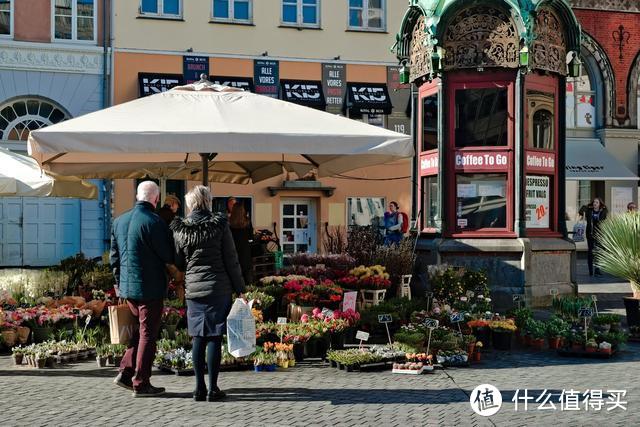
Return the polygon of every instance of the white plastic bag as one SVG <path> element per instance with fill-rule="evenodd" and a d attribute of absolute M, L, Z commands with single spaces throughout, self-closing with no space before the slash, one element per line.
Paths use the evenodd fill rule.
<path fill-rule="evenodd" d="M 583 221 L 579 221 L 574 225 L 573 230 L 573 241 L 576 242 L 580 242 L 584 241 L 585 237 L 586 223 Z"/>
<path fill-rule="evenodd" d="M 237 358 L 247 356 L 251 354 L 255 351 L 256 343 L 256 328 L 255 319 L 251 312 L 252 301 L 246 304 L 242 299 L 238 298 L 235 301 L 227 318 L 227 332 L 228 350 L 231 355 Z"/>

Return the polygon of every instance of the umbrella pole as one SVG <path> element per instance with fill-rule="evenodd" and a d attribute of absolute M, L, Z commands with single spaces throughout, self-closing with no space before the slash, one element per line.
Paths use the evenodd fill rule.
<path fill-rule="evenodd" d="M 163 206 L 165 201 L 166 195 L 166 186 L 167 178 L 163 176 L 159 178 L 159 183 L 161 199 L 160 198 L 161 202 L 160 206 Z"/>
<path fill-rule="evenodd" d="M 201 153 L 200 156 L 201 156 L 202 164 L 202 185 L 204 186 L 208 186 L 208 167 L 209 159 L 207 158 L 210 156 L 206 153 Z"/>

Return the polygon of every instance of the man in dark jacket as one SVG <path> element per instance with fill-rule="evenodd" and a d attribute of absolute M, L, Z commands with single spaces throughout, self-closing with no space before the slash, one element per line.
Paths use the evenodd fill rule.
<path fill-rule="evenodd" d="M 133 335 L 120 366 L 120 372 L 114 381 L 119 386 L 133 390 L 133 397 L 155 396 L 164 393 L 164 388 L 153 387 L 150 383 L 151 370 L 156 348 L 156 340 L 159 332 L 164 299 L 167 289 L 167 268 L 173 268 L 174 251 L 172 238 L 167 225 L 154 211 L 159 199 L 159 188 L 153 181 L 145 181 L 138 186 L 136 198 L 137 202 L 133 209 L 126 212 L 115 220 L 112 227 L 110 261 L 116 281 L 117 297 L 125 299 L 132 313 L 139 320 L 139 331 Z"/>

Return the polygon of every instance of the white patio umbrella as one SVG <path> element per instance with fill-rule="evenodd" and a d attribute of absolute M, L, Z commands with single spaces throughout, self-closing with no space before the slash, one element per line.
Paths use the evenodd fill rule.
<path fill-rule="evenodd" d="M 132 178 L 142 174 L 181 178 L 198 176 L 206 183 L 210 180 L 226 182 L 255 182 L 281 174 L 283 167 L 300 173 L 316 167 L 319 177 L 333 175 L 360 168 L 413 157 L 412 137 L 335 115 L 272 98 L 218 85 L 202 80 L 194 84 L 175 88 L 166 92 L 138 99 L 31 132 L 28 143 L 29 154 L 46 170 L 88 178 Z"/>
<path fill-rule="evenodd" d="M 98 195 L 98 191 L 95 185 L 74 177 L 61 176 L 54 173 L 43 171 L 34 159 L 5 149 L 0 149 L 0 196 L 22 197 L 41 196 L 95 199 Z"/>

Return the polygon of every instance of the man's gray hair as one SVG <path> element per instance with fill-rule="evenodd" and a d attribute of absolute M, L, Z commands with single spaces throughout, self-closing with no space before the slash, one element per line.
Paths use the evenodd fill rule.
<path fill-rule="evenodd" d="M 151 181 L 144 181 L 138 185 L 137 190 L 136 199 L 139 201 L 145 201 L 153 204 L 156 200 L 160 193 L 159 187 L 155 182 Z"/>
<path fill-rule="evenodd" d="M 208 187 L 201 185 L 197 185 L 188 192 L 185 196 L 185 200 L 187 208 L 191 211 L 196 210 L 211 210 L 211 199 L 212 199 L 210 191 Z"/>

